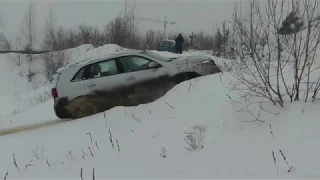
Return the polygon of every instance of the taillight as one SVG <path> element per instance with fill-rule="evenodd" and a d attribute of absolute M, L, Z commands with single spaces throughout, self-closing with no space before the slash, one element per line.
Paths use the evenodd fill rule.
<path fill-rule="evenodd" d="M 52 88 L 52 96 L 53 98 L 57 98 L 58 97 L 58 93 L 56 88 Z"/>

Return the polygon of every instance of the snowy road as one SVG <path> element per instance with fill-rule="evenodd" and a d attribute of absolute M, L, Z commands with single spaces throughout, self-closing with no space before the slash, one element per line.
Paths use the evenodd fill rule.
<path fill-rule="evenodd" d="M 0 130 L 0 136 L 4 136 L 6 135 L 19 133 L 27 131 L 33 130 L 50 126 L 54 125 L 59 123 L 66 122 L 66 120 L 56 119 L 52 120 L 49 120 L 38 123 L 32 124 L 23 125 L 15 127 L 8 128 Z"/>

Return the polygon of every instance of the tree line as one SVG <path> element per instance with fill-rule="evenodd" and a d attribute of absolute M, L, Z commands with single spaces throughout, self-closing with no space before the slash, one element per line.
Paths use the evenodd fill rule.
<path fill-rule="evenodd" d="M 125 4 L 125 10 L 121 12 L 112 20 L 101 28 L 85 24 L 81 24 L 76 28 L 69 29 L 59 26 L 54 14 L 54 10 L 50 7 L 47 20 L 46 21 L 43 34 L 43 38 L 39 39 L 39 32 L 36 32 L 36 10 L 33 2 L 30 2 L 28 9 L 23 19 L 20 30 L 20 35 L 16 37 L 14 42 L 6 40 L 8 49 L 25 53 L 36 51 L 58 51 L 76 47 L 85 44 L 92 44 L 95 48 L 107 44 L 116 44 L 126 48 L 141 49 L 145 48 L 146 43 L 150 49 L 156 49 L 161 42 L 164 39 L 162 30 L 157 30 L 151 29 L 146 32 L 141 32 L 135 18 L 137 14 L 135 4 L 131 7 L 127 7 L 127 1 Z M 195 41 L 199 49 L 208 50 L 215 49 L 217 46 L 215 42 L 216 37 L 212 34 L 201 32 L 197 32 L 194 34 L 196 38 Z M 185 38 L 185 47 L 187 48 L 192 45 L 190 43 L 189 34 L 183 34 Z M 166 38 L 174 40 L 179 33 L 169 32 Z M 35 50 L 35 43 L 41 41 L 41 50 Z"/>

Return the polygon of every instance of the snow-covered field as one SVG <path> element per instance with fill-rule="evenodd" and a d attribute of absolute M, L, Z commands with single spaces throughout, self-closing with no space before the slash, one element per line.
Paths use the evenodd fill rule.
<path fill-rule="evenodd" d="M 0 55 L 2 91 L 0 98 L 0 104 L 2 108 L 0 125 L 1 129 L 47 121 L 47 126 L 36 129 L 0 136 L 0 144 L 2 148 L 0 155 L 0 175 L 7 176 L 9 180 L 14 178 L 33 179 L 39 178 L 52 179 L 80 179 L 107 178 L 256 178 L 320 178 L 320 170 L 318 166 L 320 146 L 317 139 L 320 135 L 318 118 L 320 106 L 319 102 L 287 104 L 283 109 L 265 104 L 264 109 L 275 113 L 259 112 L 259 118 L 264 123 L 254 122 L 241 122 L 235 112 L 238 108 L 229 100 L 237 96 L 225 86 L 231 77 L 229 73 L 217 74 L 192 80 L 178 85 L 157 101 L 152 103 L 129 108 L 117 107 L 109 111 L 89 117 L 72 121 L 57 123 L 52 107 L 53 103 L 51 98 L 45 98 L 44 103 L 38 99 L 47 93 L 51 86 L 39 75 L 36 89 L 18 74 L 27 71 L 26 65 L 17 66 L 9 59 L 9 55 Z M 77 62 L 89 57 L 102 55 L 115 52 L 122 49 L 114 45 L 107 45 L 96 49 L 89 45 L 84 45 L 67 51 L 69 62 Z M 196 144 L 200 143 L 197 149 L 190 151 L 190 147 L 186 141 L 186 137 L 195 138 Z M 248 121 L 256 120 L 248 113 L 242 113 L 240 119 Z M 156 52 L 169 57 L 181 56 L 169 53 Z M 187 52 L 182 55 L 202 54 L 205 52 Z M 225 60 L 214 57 L 218 64 L 223 64 Z"/>

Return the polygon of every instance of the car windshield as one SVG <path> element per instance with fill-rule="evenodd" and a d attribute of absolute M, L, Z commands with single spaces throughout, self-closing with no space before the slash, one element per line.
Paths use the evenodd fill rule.
<path fill-rule="evenodd" d="M 144 54 L 152 58 L 157 59 L 163 61 L 170 61 L 171 59 L 160 55 L 155 53 L 149 52 L 150 51 L 144 53 Z"/>

